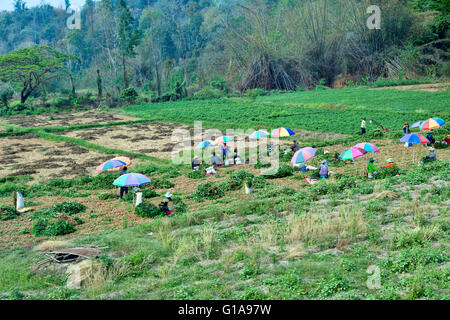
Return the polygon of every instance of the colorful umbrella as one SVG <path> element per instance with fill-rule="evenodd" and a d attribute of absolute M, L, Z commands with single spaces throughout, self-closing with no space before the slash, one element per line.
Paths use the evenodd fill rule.
<path fill-rule="evenodd" d="M 127 157 L 117 157 L 110 160 L 116 160 L 120 161 L 125 162 L 125 166 L 129 167 L 128 166 L 132 165 L 132 161 Z M 108 171 L 118 171 L 123 167 L 116 167 L 114 168 L 105 170 Z"/>
<path fill-rule="evenodd" d="M 152 183 L 151 182 L 151 180 L 147 177 L 141 174 L 135 173 L 128 173 L 130 174 L 125 174 L 116 179 L 113 183 L 113 185 L 123 187 L 131 187 L 144 185 Z"/>
<path fill-rule="evenodd" d="M 274 129 L 271 133 L 271 137 L 285 137 L 295 135 L 295 132 L 288 128 L 284 127 L 279 127 L 281 128 Z"/>
<path fill-rule="evenodd" d="M 233 139 L 227 136 L 221 136 L 217 138 L 214 142 L 216 144 L 221 144 L 231 141 L 233 141 Z"/>
<path fill-rule="evenodd" d="M 415 123 L 409 128 L 415 128 L 420 127 L 420 125 L 425 121 L 419 121 Z"/>
<path fill-rule="evenodd" d="M 314 157 L 317 151 L 316 149 L 310 147 L 306 147 L 301 149 L 296 152 L 291 160 L 291 163 L 295 165 L 296 164 L 303 163 L 307 161 L 308 161 Z"/>
<path fill-rule="evenodd" d="M 401 142 L 414 143 L 429 143 L 429 140 L 424 137 L 421 135 L 414 133 L 410 134 L 408 134 L 404 136 L 400 139 Z M 414 162 L 414 156 L 415 150 L 413 146 L 412 158 L 413 164 Z"/>
<path fill-rule="evenodd" d="M 362 156 L 367 153 L 367 151 L 363 149 L 354 147 L 346 150 L 342 152 L 339 156 L 340 159 L 345 160 L 355 159 Z"/>
<path fill-rule="evenodd" d="M 436 129 L 445 124 L 445 122 L 443 119 L 439 118 L 431 118 L 427 120 L 426 120 L 422 123 L 421 123 L 419 128 L 420 128 L 421 132 L 423 130 L 427 130 Z"/>
<path fill-rule="evenodd" d="M 126 166 L 126 162 L 125 162 L 118 160 L 114 160 L 114 159 L 105 162 L 96 168 L 96 169 L 100 171 L 109 170 L 116 168 L 120 168 L 124 166 Z"/>
<path fill-rule="evenodd" d="M 207 147 L 211 146 L 214 144 L 211 141 L 207 140 L 206 140 L 202 142 L 196 147 L 199 149 L 203 149 Z"/>
<path fill-rule="evenodd" d="M 366 142 L 364 142 L 356 144 L 353 148 L 360 148 L 368 152 L 379 152 L 379 150 L 374 144 Z"/>
<path fill-rule="evenodd" d="M 269 135 L 266 131 L 262 130 L 260 130 L 253 132 L 250 136 L 249 134 L 249 138 L 252 139 L 256 140 L 257 139 L 263 138 Z"/>
<path fill-rule="evenodd" d="M 414 133 L 410 134 L 408 134 L 404 136 L 400 139 L 401 142 L 414 143 L 429 143 L 429 140 L 424 137 L 421 135 Z"/>

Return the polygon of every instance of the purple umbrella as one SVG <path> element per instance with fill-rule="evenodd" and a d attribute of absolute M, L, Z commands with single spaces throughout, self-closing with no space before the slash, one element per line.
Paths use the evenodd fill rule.
<path fill-rule="evenodd" d="M 420 126 L 423 122 L 424 121 L 419 121 L 415 123 L 410 127 L 413 128 L 420 127 Z"/>
<path fill-rule="evenodd" d="M 112 184 L 117 186 L 124 187 L 130 187 L 139 186 L 147 184 L 150 184 L 151 182 L 150 178 L 147 177 L 141 174 L 135 173 L 128 173 L 130 174 L 125 174 L 116 179 Z"/>

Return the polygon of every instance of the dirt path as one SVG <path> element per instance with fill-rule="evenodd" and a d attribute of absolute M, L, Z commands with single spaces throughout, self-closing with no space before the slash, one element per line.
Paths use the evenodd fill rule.
<path fill-rule="evenodd" d="M 395 86 L 391 86 L 372 89 L 375 90 L 384 90 L 388 89 L 395 90 L 406 90 L 419 91 L 436 92 L 443 91 L 447 90 L 450 86 L 450 82 L 444 82 L 446 83 L 441 83 L 419 84 L 413 85 Z"/>

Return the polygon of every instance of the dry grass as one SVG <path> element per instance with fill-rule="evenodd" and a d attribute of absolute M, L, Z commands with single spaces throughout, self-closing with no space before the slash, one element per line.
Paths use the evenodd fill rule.
<path fill-rule="evenodd" d="M 33 248 L 33 251 L 51 251 L 56 249 L 65 248 L 71 246 L 71 243 L 67 241 L 44 241 L 37 245 Z"/>
<path fill-rule="evenodd" d="M 308 252 L 305 247 L 304 243 L 299 243 L 297 244 L 292 246 L 289 250 L 286 256 L 287 259 L 297 258 L 301 258 L 307 255 L 308 253 Z"/>
<path fill-rule="evenodd" d="M 292 214 L 288 218 L 288 225 L 287 238 L 290 242 L 305 241 L 318 241 L 323 240 L 324 236 L 340 238 L 349 237 L 353 237 L 359 234 L 364 234 L 366 231 L 366 227 L 367 223 L 362 213 L 360 208 L 341 206 L 339 212 L 330 213 L 326 215 L 314 212 L 309 213 L 305 215 L 297 216 Z"/>
<path fill-rule="evenodd" d="M 375 189 L 374 188 L 374 193 L 368 196 L 367 199 L 377 199 L 375 200 L 387 199 L 391 200 L 398 199 L 399 197 L 399 196 L 396 192 L 390 191 L 388 190 L 377 193 L 375 193 Z"/>

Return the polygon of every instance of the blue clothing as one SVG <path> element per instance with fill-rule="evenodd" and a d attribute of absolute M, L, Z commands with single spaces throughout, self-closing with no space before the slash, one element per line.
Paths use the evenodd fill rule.
<path fill-rule="evenodd" d="M 319 168 L 319 174 L 321 177 L 324 176 L 328 176 L 328 165 L 326 160 L 324 160 Z"/>

